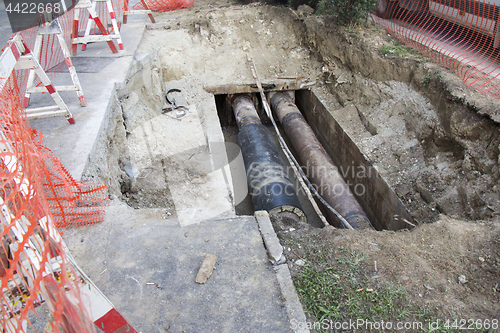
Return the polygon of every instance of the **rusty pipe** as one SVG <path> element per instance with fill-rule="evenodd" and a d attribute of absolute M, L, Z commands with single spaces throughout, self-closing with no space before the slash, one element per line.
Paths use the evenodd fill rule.
<path fill-rule="evenodd" d="M 249 94 L 237 94 L 232 97 L 232 101 L 231 103 L 237 124 L 239 129 L 249 124 L 261 124 L 260 118 L 255 108 L 255 106 Z"/>
<path fill-rule="evenodd" d="M 298 156 L 300 161 L 305 167 L 306 174 L 319 193 L 329 205 L 333 207 L 354 229 L 373 228 L 362 208 L 356 200 L 346 183 L 310 127 L 291 98 L 287 93 L 280 92 L 273 95 L 271 99 L 271 105 L 278 119 L 282 125 Z M 342 226 L 337 216 L 328 209 L 327 214 L 334 225 L 338 227 Z"/>
<path fill-rule="evenodd" d="M 278 149 L 270 132 L 261 122 L 250 95 L 240 94 L 232 97 L 232 106 L 239 129 L 238 138 L 238 144 L 242 152 L 247 178 L 247 183 L 255 210 L 265 210 L 272 214 L 280 215 L 281 217 L 298 221 L 307 222 L 306 218 L 292 182 L 287 174 Z"/>

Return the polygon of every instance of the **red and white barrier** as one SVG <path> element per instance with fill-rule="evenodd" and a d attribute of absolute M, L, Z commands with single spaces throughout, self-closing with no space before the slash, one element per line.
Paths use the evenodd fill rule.
<path fill-rule="evenodd" d="M 107 8 L 110 16 L 113 29 L 113 33 L 114 34 L 110 35 L 113 39 L 117 39 L 118 45 L 120 50 L 124 49 L 123 48 L 123 45 L 119 31 L 119 27 L 118 26 L 114 9 L 111 0 L 94 0 L 94 2 L 100 1 L 102 2 L 106 2 Z M 94 19 L 93 21 L 89 16 L 85 33 L 85 36 L 90 36 L 90 32 L 94 23 Z M 87 43 L 83 43 L 82 46 L 82 51 L 85 51 Z"/>
<path fill-rule="evenodd" d="M 76 91 L 81 106 L 85 106 L 87 105 L 79 79 L 71 58 L 70 52 L 62 34 L 62 30 L 57 19 L 49 24 L 47 24 L 40 29 L 37 34 L 34 47 L 32 51 L 36 59 L 40 61 L 40 57 L 44 36 L 55 35 L 57 38 L 60 46 L 73 83 L 73 85 L 58 86 L 54 87 L 59 91 Z M 30 70 L 28 78 L 27 85 L 23 106 L 27 108 L 31 93 L 38 92 L 45 92 L 44 87 L 33 87 L 34 78 L 35 78 L 34 71 Z"/>
<path fill-rule="evenodd" d="M 113 53 L 117 53 L 118 51 L 112 39 L 118 39 L 118 43 L 122 44 L 120 34 L 116 22 L 116 17 L 113 26 L 115 30 L 112 35 L 109 34 L 104 26 L 97 13 L 95 7 L 95 2 L 88 0 L 80 0 L 74 8 L 74 13 L 72 37 L 73 38 L 72 45 L 72 53 L 74 57 L 77 52 L 77 45 L 82 43 L 82 50 L 85 50 L 87 42 L 99 42 L 106 41 L 112 52 Z M 80 10 L 87 10 L 89 13 L 89 21 L 83 37 L 78 37 L 79 29 L 78 30 L 79 22 Z M 93 22 L 98 28 L 101 35 L 91 35 L 90 32 Z M 123 48 L 123 45 L 120 47 Z M 107 1 L 111 0 L 104 0 Z M 113 15 L 114 17 L 114 10 Z"/>
<path fill-rule="evenodd" d="M 124 7 L 123 20 L 123 24 L 127 24 L 127 17 L 128 15 L 137 14 L 147 14 L 149 17 L 152 23 L 156 23 L 148 4 L 147 4 L 145 0 L 139 0 L 146 9 L 142 10 L 141 9 L 137 10 L 130 10 L 129 7 L 129 0 L 124 0 Z"/>
<path fill-rule="evenodd" d="M 123 49 L 123 45 L 116 17 L 114 9 L 111 0 L 106 0 L 108 11 L 110 15 L 113 28 L 113 31 L 116 37 L 120 51 L 121 50 Z M 102 0 L 95 0 L 98 1 L 104 1 Z"/>
<path fill-rule="evenodd" d="M 33 70 L 34 74 L 38 76 L 44 86 L 44 92 L 48 92 L 55 102 L 55 106 L 42 107 L 30 109 L 26 109 L 27 119 L 35 119 L 61 116 L 65 116 L 70 124 L 75 124 L 73 116 L 53 85 L 50 79 L 40 65 L 36 58 L 24 42 L 21 36 L 17 34 L 9 41 L 4 49 L 4 53 L 0 57 L 0 92 L 2 91 L 14 69 L 18 70 L 27 69 Z"/>
<path fill-rule="evenodd" d="M 68 258 L 70 262 L 76 270 L 81 278 L 80 294 L 82 298 L 83 304 L 90 315 L 91 319 L 97 327 L 105 333 L 138 333 L 127 320 L 114 306 L 82 270 L 78 266 L 61 238 L 61 240 Z"/>

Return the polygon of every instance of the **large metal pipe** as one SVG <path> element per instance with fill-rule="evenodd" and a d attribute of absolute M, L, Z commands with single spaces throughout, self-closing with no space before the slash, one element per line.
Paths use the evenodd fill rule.
<path fill-rule="evenodd" d="M 250 95 L 240 94 L 232 97 L 232 106 L 239 129 L 238 138 L 238 144 L 242 152 L 249 190 L 255 210 L 265 210 L 272 214 L 279 214 L 284 218 L 307 222 L 306 218 L 292 182 L 287 174 L 278 149 L 270 132 L 261 122 Z"/>
<path fill-rule="evenodd" d="M 362 208 L 356 200 L 336 167 L 316 137 L 313 131 L 304 118 L 290 96 L 286 93 L 280 92 L 273 95 L 271 99 L 272 108 L 283 127 L 296 152 L 301 162 L 305 167 L 306 174 L 319 193 L 329 205 L 333 207 L 354 229 L 373 228 Z M 334 213 L 327 209 L 327 214 L 331 222 L 338 227 L 342 227 L 340 221 Z"/>

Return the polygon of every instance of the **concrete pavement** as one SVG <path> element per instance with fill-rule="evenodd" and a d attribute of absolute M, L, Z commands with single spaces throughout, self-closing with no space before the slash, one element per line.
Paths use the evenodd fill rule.
<path fill-rule="evenodd" d="M 287 282 L 291 282 L 286 263 L 276 268 L 271 264 L 265 250 L 256 219 L 252 216 L 223 218 L 204 221 L 199 224 L 182 227 L 177 219 L 162 219 L 160 211 L 147 209 L 135 210 L 120 203 L 113 203 L 108 209 L 103 224 L 67 230 L 64 236 L 76 260 L 93 281 L 140 332 L 292 332 L 287 313 L 293 311 L 292 296 L 282 293 L 282 288 L 287 288 Z M 205 284 L 196 284 L 195 279 L 206 252 L 217 256 L 217 261 L 212 275 Z M 285 283 L 279 283 L 277 276 L 285 278 Z M 296 319 L 301 316 L 292 312 Z M 302 310 L 298 302 L 299 313 Z"/>

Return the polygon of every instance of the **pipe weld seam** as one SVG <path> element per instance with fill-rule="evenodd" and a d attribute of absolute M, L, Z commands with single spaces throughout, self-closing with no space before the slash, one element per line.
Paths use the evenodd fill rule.
<path fill-rule="evenodd" d="M 289 122 L 290 122 L 296 119 L 303 119 L 305 122 L 305 119 L 301 113 L 299 112 L 294 111 L 289 113 L 284 116 L 281 122 L 283 127 L 287 126 Z"/>

